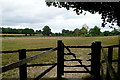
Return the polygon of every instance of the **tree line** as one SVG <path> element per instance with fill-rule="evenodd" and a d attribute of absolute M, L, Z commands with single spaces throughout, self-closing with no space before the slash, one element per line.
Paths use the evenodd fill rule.
<path fill-rule="evenodd" d="M 94 28 L 88 29 L 88 26 L 87 25 L 83 25 L 81 29 L 77 28 L 72 31 L 70 30 L 64 29 L 63 28 L 61 33 L 55 33 L 51 32 L 51 28 L 48 26 L 44 26 L 42 30 L 34 30 L 30 28 L 20 29 L 5 28 L 4 27 L 0 28 L 1 29 L 3 34 L 25 34 L 27 37 L 28 33 L 30 36 L 37 34 L 39 34 L 43 36 L 87 36 L 85 37 L 94 36 L 109 36 L 116 35 L 120 35 L 120 31 L 119 30 L 114 28 L 112 31 L 107 31 L 101 32 L 101 29 L 99 27 L 95 26 Z"/>

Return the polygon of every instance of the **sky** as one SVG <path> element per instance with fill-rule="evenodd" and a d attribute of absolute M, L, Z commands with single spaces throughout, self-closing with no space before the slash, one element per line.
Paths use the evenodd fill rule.
<path fill-rule="evenodd" d="M 106 25 L 106 27 L 104 28 L 101 27 L 102 20 L 101 19 L 101 15 L 97 14 L 99 13 L 93 14 L 92 14 L 88 12 L 87 11 L 85 16 L 84 14 L 86 13 L 84 11 L 83 14 L 79 15 L 78 16 L 74 10 L 73 12 L 73 9 L 68 10 L 64 8 L 59 8 L 51 6 L 51 7 L 46 6 L 45 0 L 0 0 L 0 27 L 9 27 L 18 29 L 23 28 L 21 29 L 27 28 L 31 28 L 35 30 L 42 30 L 43 27 L 47 25 L 48 26 L 50 27 L 52 32 L 61 32 L 63 28 L 64 29 L 73 30 L 78 27 L 80 30 L 85 23 L 89 28 L 89 29 L 95 27 L 93 26 L 97 26 L 100 27 L 102 31 L 109 30 L 113 30 L 108 27 L 111 24 Z"/>

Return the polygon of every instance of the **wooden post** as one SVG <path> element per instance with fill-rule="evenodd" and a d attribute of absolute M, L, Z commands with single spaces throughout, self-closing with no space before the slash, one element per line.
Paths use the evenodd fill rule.
<path fill-rule="evenodd" d="M 19 69 L 20 80 L 27 80 L 27 66 L 26 68 L 27 64 L 24 64 L 20 66 Z M 26 57 L 26 49 L 21 49 L 23 50 L 19 50 L 19 60 L 25 59 Z"/>
<path fill-rule="evenodd" d="M 95 62 L 94 60 L 95 56 L 95 53 L 96 47 L 95 43 L 92 43 L 91 54 L 91 75 L 95 75 L 95 72 L 94 68 L 95 66 L 94 67 Z"/>
<path fill-rule="evenodd" d="M 111 65 L 112 65 L 112 57 L 113 51 L 113 47 L 109 47 L 108 50 L 108 59 Z M 106 78 L 106 80 L 111 80 L 110 75 L 107 67 Z"/>
<path fill-rule="evenodd" d="M 101 42 L 94 42 L 96 43 L 92 43 L 92 56 L 91 60 L 92 58 L 91 65 L 91 73 L 94 77 L 95 79 L 99 80 L 100 78 L 100 58 L 101 54 L 100 56 L 101 52 Z"/>
<path fill-rule="evenodd" d="M 58 52 L 57 57 L 57 80 L 62 80 L 62 76 L 64 72 L 64 46 L 61 40 L 58 40 L 58 50 L 57 54 Z"/>

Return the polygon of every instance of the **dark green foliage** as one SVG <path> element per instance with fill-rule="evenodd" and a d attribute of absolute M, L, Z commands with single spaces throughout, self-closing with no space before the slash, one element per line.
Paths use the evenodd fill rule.
<path fill-rule="evenodd" d="M 44 26 L 42 34 L 45 36 L 50 36 L 51 32 L 52 33 L 50 28 L 48 27 L 50 26 Z"/>
<path fill-rule="evenodd" d="M 13 29 L 11 28 L 2 28 L 2 33 L 5 33 L 12 34 L 13 32 L 12 33 Z"/>
<path fill-rule="evenodd" d="M 26 28 L 24 29 L 23 29 L 22 33 L 28 35 L 26 34 L 30 34 L 30 37 L 32 33 L 33 35 L 34 31 L 33 29 Z"/>
<path fill-rule="evenodd" d="M 61 33 L 52 33 L 51 36 L 63 36 L 63 34 Z"/>
<path fill-rule="evenodd" d="M 95 26 L 95 27 L 90 29 L 89 32 L 89 34 L 93 35 L 91 36 L 96 36 L 100 35 L 101 32 L 99 27 Z"/>
<path fill-rule="evenodd" d="M 62 31 L 62 35 L 65 36 L 70 36 L 74 33 L 71 31 L 63 29 Z"/>
<path fill-rule="evenodd" d="M 103 32 L 104 36 L 109 36 L 111 33 L 112 32 L 106 31 Z"/>
<path fill-rule="evenodd" d="M 83 26 L 81 29 L 77 28 L 72 31 L 64 29 L 62 29 L 62 33 L 52 33 L 50 27 L 48 26 L 44 26 L 43 31 L 40 30 L 36 30 L 35 33 L 33 29 L 26 28 L 24 29 L 19 29 L 5 28 L 0 28 L 1 31 L 0 32 L 3 33 L 2 37 L 18 37 L 31 36 L 33 34 L 34 34 L 33 37 L 35 34 L 39 34 L 36 36 L 43 36 L 41 35 L 46 36 L 83 36 L 87 37 L 96 36 L 109 36 L 116 35 L 120 35 L 120 31 L 119 30 L 115 28 L 111 31 L 107 31 L 101 32 L 100 28 L 96 26 L 95 27 L 90 29 L 89 31 L 88 28 L 88 27 Z M 5 34 L 26 34 L 24 35 L 3 35 Z M 30 34 L 30 35 L 26 35 L 29 34 Z"/>
<path fill-rule="evenodd" d="M 38 34 L 42 34 L 42 31 L 40 30 L 36 30 L 37 35 Z"/>
<path fill-rule="evenodd" d="M 77 27 L 75 30 L 74 28 L 73 35 L 76 36 L 80 36 L 80 31 Z"/>
<path fill-rule="evenodd" d="M 114 35 L 120 35 L 120 31 L 119 30 L 114 28 L 113 32 L 112 30 L 111 33 Z"/>
<path fill-rule="evenodd" d="M 7 34 L 33 34 L 34 32 L 34 30 L 32 29 L 27 28 L 23 29 L 14 29 L 7 27 L 9 28 L 3 28 L 2 26 L 1 30 L 2 28 L 2 33 Z"/>
<path fill-rule="evenodd" d="M 88 32 L 87 28 L 83 27 L 82 28 L 81 30 L 80 28 L 80 34 L 84 34 L 83 35 L 88 33 Z"/>

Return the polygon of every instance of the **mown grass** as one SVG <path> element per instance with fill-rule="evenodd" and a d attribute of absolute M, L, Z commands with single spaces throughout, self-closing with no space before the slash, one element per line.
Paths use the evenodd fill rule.
<path fill-rule="evenodd" d="M 73 46 L 82 45 L 91 45 L 92 42 L 97 41 L 101 41 L 103 46 L 114 45 L 118 44 L 119 43 L 118 40 L 118 36 L 108 36 L 106 37 L 46 37 L 30 38 L 10 38 L 12 39 L 8 38 L 2 38 L 2 49 L 3 51 L 23 49 L 33 49 L 44 48 L 53 47 L 57 47 L 57 40 L 62 40 L 65 44 L 66 45 L 71 45 L 69 46 L 75 45 Z M 33 61 L 27 64 L 36 63 L 55 63 L 56 61 L 56 52 L 54 52 L 51 54 L 45 55 L 40 58 Z M 18 61 L 18 53 L 11 53 L 9 54 L 3 54 L 2 57 L 2 64 L 3 66 L 11 63 L 14 62 Z M 40 52 L 27 52 L 27 57 L 29 57 L 38 53 L 42 53 Z M 86 53 L 90 51 L 88 50 L 76 50 L 72 49 L 73 51 L 77 53 L 84 52 Z M 16 72 L 14 71 L 9 72 L 11 71 L 8 72 L 9 75 L 6 75 L 6 74 L 2 77 L 9 77 L 13 75 L 12 72 Z M 78 55 L 78 57 L 83 55 L 80 55 L 82 54 Z M 116 53 L 116 50 L 113 51 Z M 116 56 L 118 55 L 113 54 Z"/>
<path fill-rule="evenodd" d="M 113 45 L 118 44 L 118 36 L 110 36 L 108 37 L 49 37 L 33 38 L 19 38 L 15 39 L 14 37 L 14 39 L 2 38 L 2 48 L 3 52 L 5 50 L 11 50 L 26 49 L 40 48 L 49 47 L 56 47 L 57 45 L 57 40 L 64 40 L 62 41 L 66 44 L 64 45 L 91 45 L 92 42 L 97 41 L 101 41 L 102 43 L 102 45 Z"/>

